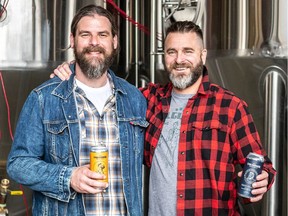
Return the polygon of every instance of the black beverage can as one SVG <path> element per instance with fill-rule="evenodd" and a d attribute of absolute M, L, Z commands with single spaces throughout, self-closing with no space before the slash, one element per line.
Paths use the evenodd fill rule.
<path fill-rule="evenodd" d="M 243 171 L 238 190 L 238 195 L 239 195 L 245 198 L 251 198 L 255 196 L 251 194 L 252 188 L 253 190 L 252 185 L 256 180 L 257 175 L 259 175 L 262 171 L 262 169 L 264 161 L 264 157 L 261 155 L 254 153 L 249 153 L 246 159 L 245 165 L 244 166 Z"/>

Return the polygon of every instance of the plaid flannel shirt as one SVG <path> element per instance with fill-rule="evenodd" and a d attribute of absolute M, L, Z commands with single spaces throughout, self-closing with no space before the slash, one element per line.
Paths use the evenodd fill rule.
<path fill-rule="evenodd" d="M 227 90 L 209 82 L 208 72 L 204 66 L 202 82 L 196 95 L 190 98 L 183 112 L 181 123 L 179 143 L 178 158 L 177 197 L 177 215 L 239 215 L 237 203 L 237 177 L 235 171 L 235 164 L 244 165 L 245 159 L 249 152 L 253 152 L 264 155 L 265 159 L 265 163 L 263 169 L 269 173 L 269 189 L 273 183 L 276 172 L 273 168 L 271 162 L 261 144 L 260 139 L 251 115 L 248 111 L 246 103 Z M 148 104 L 146 117 L 150 124 L 146 130 L 144 155 L 146 164 L 150 168 L 153 157 L 161 132 L 165 120 L 168 114 L 171 98 L 171 94 L 173 86 L 170 83 L 165 86 L 161 86 L 156 84 L 149 84 L 147 88 L 142 88 L 142 93 L 146 97 Z"/>
<path fill-rule="evenodd" d="M 123 182 L 121 172 L 121 167 L 120 148 L 117 123 L 116 104 L 116 99 L 115 95 L 111 95 L 104 107 L 102 116 L 100 116 L 94 105 L 87 99 L 83 90 L 77 87 L 76 90 L 76 97 L 81 127 L 81 136 L 80 159 L 80 165 L 82 166 L 90 163 L 90 152 L 91 146 L 105 145 L 108 148 L 109 156 L 108 164 L 109 162 L 109 185 L 105 192 L 100 194 L 83 194 L 83 199 L 84 199 L 86 215 L 100 216 L 107 215 L 126 215 L 127 212 L 123 189 Z M 111 85 L 113 85 L 112 81 L 110 80 Z"/>

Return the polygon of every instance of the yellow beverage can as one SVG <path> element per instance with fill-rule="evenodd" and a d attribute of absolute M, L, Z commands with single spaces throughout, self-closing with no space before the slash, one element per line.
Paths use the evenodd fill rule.
<path fill-rule="evenodd" d="M 109 171 L 108 166 L 108 151 L 107 147 L 103 146 L 92 146 L 90 152 L 90 170 L 104 175 L 107 177 L 103 180 L 99 180 L 101 181 L 108 182 L 108 175 Z"/>

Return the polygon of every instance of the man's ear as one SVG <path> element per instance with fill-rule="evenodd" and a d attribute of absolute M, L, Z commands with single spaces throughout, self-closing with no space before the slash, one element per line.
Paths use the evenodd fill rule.
<path fill-rule="evenodd" d="M 201 53 L 201 58 L 204 65 L 205 65 L 206 61 L 207 54 L 207 50 L 205 49 L 203 49 Z"/>
<path fill-rule="evenodd" d="M 113 48 L 116 49 L 117 49 L 118 45 L 118 37 L 116 34 L 113 38 Z"/>
<path fill-rule="evenodd" d="M 75 45 L 74 39 L 74 35 L 73 37 L 72 33 L 70 33 L 70 47 L 73 48 L 74 48 L 74 43 Z"/>

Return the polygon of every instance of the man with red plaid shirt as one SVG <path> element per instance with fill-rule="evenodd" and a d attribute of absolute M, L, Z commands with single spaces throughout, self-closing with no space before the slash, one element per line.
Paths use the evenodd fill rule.
<path fill-rule="evenodd" d="M 148 104 L 146 117 L 150 124 L 146 131 L 144 154 L 146 164 L 150 169 L 149 192 L 149 215 L 204 215 L 240 215 L 237 203 L 237 188 L 235 170 L 235 164 L 243 165 L 249 152 L 254 152 L 265 156 L 265 161 L 262 173 L 257 178 L 257 182 L 254 183 L 252 193 L 256 196 L 249 201 L 255 202 L 260 200 L 273 183 L 276 172 L 262 146 L 251 115 L 247 109 L 247 104 L 229 91 L 209 82 L 208 73 L 205 63 L 207 52 L 203 45 L 203 38 L 201 29 L 192 22 L 185 21 L 172 24 L 167 30 L 164 47 L 165 65 L 171 82 L 164 86 L 156 84 L 149 84 L 147 88 L 142 89 L 142 93 L 146 97 Z"/>
<path fill-rule="evenodd" d="M 262 145 L 251 115 L 248 111 L 247 104 L 231 92 L 219 86 L 209 82 L 207 69 L 204 65 L 206 60 L 207 51 L 203 44 L 203 35 L 201 29 L 192 22 L 186 21 L 174 22 L 167 30 L 164 47 L 165 65 L 171 82 L 164 86 L 157 84 L 150 84 L 145 88 L 141 89 L 148 102 L 146 118 L 149 123 L 146 133 L 144 152 L 145 162 L 150 169 L 149 192 L 149 216 L 186 215 L 208 216 L 213 215 L 240 215 L 237 199 L 237 179 L 235 166 L 239 164 L 243 167 L 247 155 L 251 152 L 263 155 L 265 159 L 262 173 L 257 176 L 257 181 L 253 183 L 252 194 L 256 195 L 249 202 L 256 202 L 262 199 L 263 195 L 272 185 L 276 172 Z M 54 73 L 60 76 L 66 76 L 63 72 L 59 68 L 54 70 Z M 243 174 L 239 171 L 238 176 Z"/>

